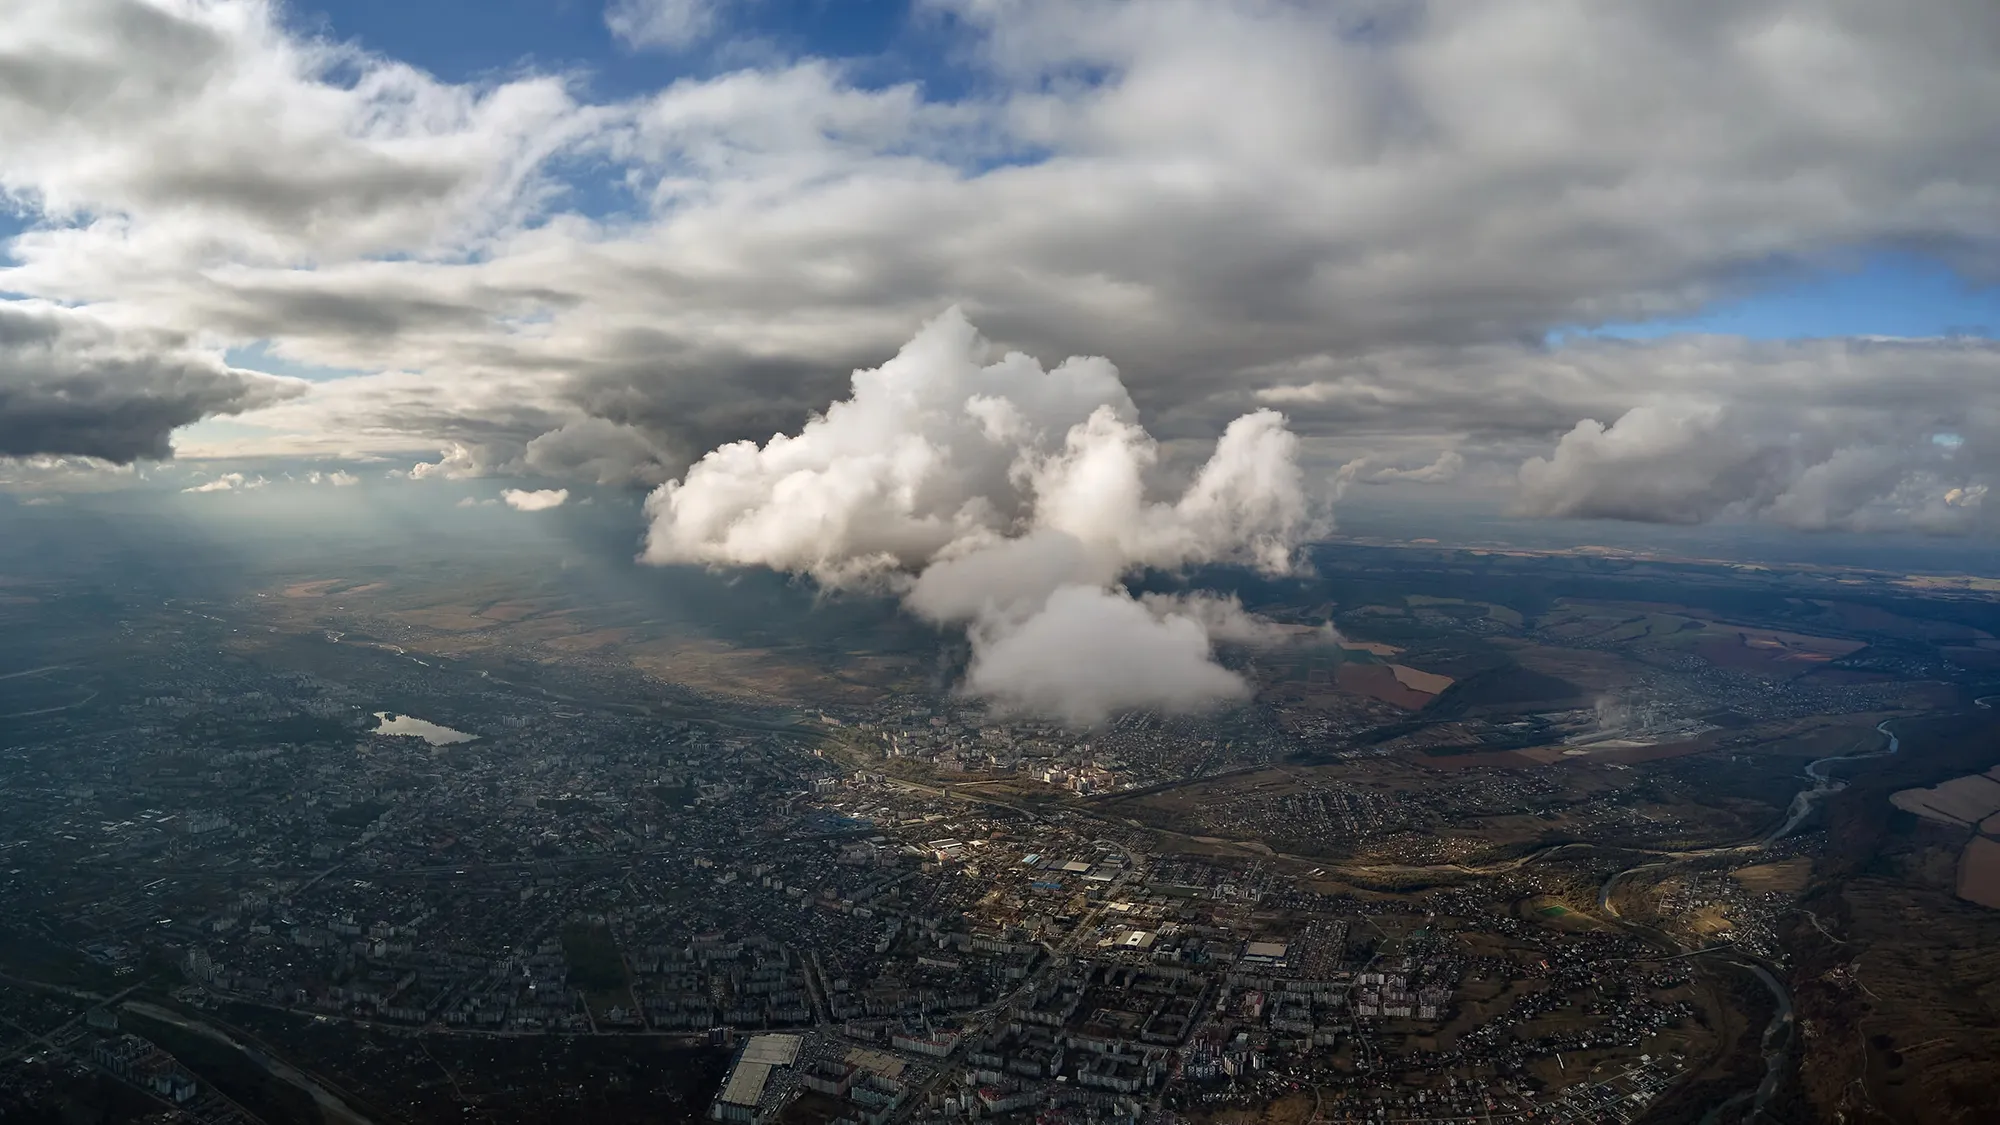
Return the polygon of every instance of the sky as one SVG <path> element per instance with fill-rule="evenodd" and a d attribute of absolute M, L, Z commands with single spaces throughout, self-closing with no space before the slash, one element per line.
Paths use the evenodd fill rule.
<path fill-rule="evenodd" d="M 766 569 L 894 592 L 916 616 L 968 632 L 979 692 L 1029 709 L 1069 713 L 1059 685 L 1032 682 L 1040 650 L 1107 635 L 1170 654 L 1190 696 L 1227 697 L 1206 646 L 1245 626 L 1220 605 L 1142 603 L 1119 585 L 1133 570 L 1234 562 L 1280 573 L 1350 505 L 1431 504 L 1516 518 L 1982 540 L 1994 531 L 2000 440 L 2000 9 L 1987 0 L 1642 0 L 1614 5 L 1525 0 L 839 0 L 15 0 L 0 43 L 0 492 L 21 505 L 122 489 L 217 505 L 299 489 L 498 503 L 523 522 L 603 492 L 633 500 L 633 541 L 653 564 Z M 1081 717 L 1140 688 L 1108 682 Z"/>

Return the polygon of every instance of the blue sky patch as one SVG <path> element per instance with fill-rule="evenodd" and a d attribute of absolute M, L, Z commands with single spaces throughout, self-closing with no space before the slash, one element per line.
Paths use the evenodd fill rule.
<path fill-rule="evenodd" d="M 1684 333 L 1734 335 L 1755 339 L 1780 339 L 1858 336 L 1911 337 L 1991 337 L 2000 332 L 2000 287 L 1973 285 L 1939 262 L 1914 255 L 1885 253 L 1870 257 L 1859 269 L 1822 271 L 1751 296 L 1721 303 L 1691 317 L 1612 325 L 1559 334 L 1563 336 L 1606 336 L 1629 339 L 1649 339 Z"/>

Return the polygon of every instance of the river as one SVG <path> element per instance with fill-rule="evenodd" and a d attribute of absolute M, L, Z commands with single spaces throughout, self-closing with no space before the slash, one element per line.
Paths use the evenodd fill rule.
<path fill-rule="evenodd" d="M 1892 720 L 1884 719 L 1875 729 L 1889 739 L 1885 748 L 1876 750 L 1817 759 L 1808 764 L 1804 775 L 1814 783 L 1794 796 L 1787 817 L 1762 843 L 1765 848 L 1789 835 L 1808 817 L 1821 799 L 1846 787 L 1846 782 L 1828 776 L 1824 768 L 1836 763 L 1892 756 L 1900 751 L 1900 738 L 1888 728 Z M 1985 700 L 1979 700 L 1980 706 L 1986 706 Z"/>
<path fill-rule="evenodd" d="M 1847 782 L 1830 776 L 1827 769 L 1839 763 L 1892 756 L 1900 752 L 1900 738 L 1890 729 L 1891 719 L 1884 719 L 1875 729 L 1889 740 L 1882 748 L 1812 760 L 1803 773 L 1811 784 L 1794 795 L 1783 823 L 1756 843 L 1693 850 L 1637 864 L 1611 874 L 1600 887 L 1599 906 L 1602 913 L 1628 927 L 1637 924 L 1623 921 L 1611 899 L 1618 884 L 1632 874 L 1702 857 L 1767 849 L 1796 830 L 1824 798 L 1845 788 Z M 1777 1007 L 1761 1038 L 1767 1070 L 1757 1086 L 1713 1106 L 1701 1119 L 1701 1125 L 1720 1125 L 1724 1115 L 1749 1103 L 1750 1109 L 1740 1121 L 1753 1121 L 1763 1112 L 1787 1072 L 1792 1038 L 1793 1004 L 1786 985 L 1764 965 L 1745 961 L 1733 963 L 1752 972 L 1774 997 Z M 1990 696 L 1975 701 L 1981 708 L 1990 708 Z M 1639 927 L 1657 934 L 1651 927 Z"/>
<path fill-rule="evenodd" d="M 1792 1002 L 1786 987 L 1763 965 L 1745 962 L 1734 963 L 1752 972 L 1774 997 L 1777 1007 L 1763 1034 L 1761 1042 L 1766 1062 L 1766 1073 L 1755 1088 L 1739 1093 L 1711 1108 L 1701 1119 L 1700 1125 L 1719 1125 L 1723 1114 L 1748 1102 L 1753 1103 L 1750 1112 L 1739 1120 L 1746 1122 L 1753 1121 L 1762 1114 L 1785 1075 L 1794 1017 Z"/>
<path fill-rule="evenodd" d="M 178 1026 L 186 1030 L 227 1044 L 274 1077 L 298 1088 L 310 1096 L 331 1125 L 372 1125 L 371 1121 L 310 1076 L 287 1063 L 237 1039 L 219 1028 L 169 1009 L 148 1003 L 128 1000 L 123 1006 L 138 1014 Z"/>

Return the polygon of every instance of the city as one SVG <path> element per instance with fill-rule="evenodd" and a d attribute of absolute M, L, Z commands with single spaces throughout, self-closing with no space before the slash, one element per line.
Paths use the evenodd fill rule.
<path fill-rule="evenodd" d="M 670 694 L 655 706 L 625 702 L 657 691 L 614 662 L 564 662 L 523 686 L 485 659 L 423 656 L 386 616 L 302 628 L 262 595 L 233 604 L 169 605 L 120 626 L 139 663 L 121 698 L 10 749 L 0 893 L 37 971 L 6 970 L 7 1097 L 95 1074 L 200 1122 L 283 1120 L 287 1098 L 307 1098 L 327 1120 L 526 1119 L 561 1101 L 523 1100 L 501 1072 L 461 1055 L 543 1040 L 670 1053 L 678 1073 L 711 1075 L 707 1091 L 680 1086 L 684 1114 L 738 1122 L 908 1122 L 1028 1115 L 1092 1121 L 1296 1110 L 1311 1121 L 1640 1121 L 1655 1100 L 1732 1082 L 1715 1065 L 1775 1017 L 1751 970 L 1786 972 L 1818 833 L 1725 844 L 1716 833 L 1758 833 L 1783 802 L 1743 819 L 1705 801 L 1630 721 L 1545 704 L 1440 723 L 1508 732 L 1526 725 L 1574 748 L 1533 769 L 1468 769 L 1368 723 L 1378 704 L 1362 692 L 1311 712 L 1290 697 L 1210 718 L 1130 715 L 1090 732 L 916 693 L 801 710 Z M 1704 759 L 1771 756 L 1770 731 L 1799 729 L 1803 747 L 1845 746 L 1801 717 L 1894 709 L 1903 681 L 1771 690 L 1729 669 L 1661 660 L 1644 682 L 1660 743 L 1701 746 Z M 1329 756 L 1328 728 L 1358 731 Z M 222 1053 L 229 1092 L 206 1078 Z"/>

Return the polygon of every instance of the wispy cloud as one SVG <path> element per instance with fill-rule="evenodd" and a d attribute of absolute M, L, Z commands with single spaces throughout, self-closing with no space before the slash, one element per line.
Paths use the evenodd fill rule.
<path fill-rule="evenodd" d="M 677 50 L 689 47 L 708 36 L 718 24 L 720 0 L 612 0 L 605 10 L 605 25 L 620 42 L 633 49 L 659 48 Z"/>

